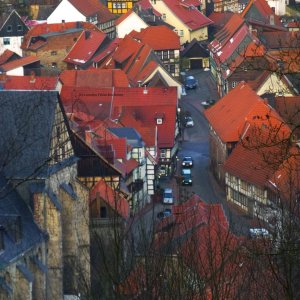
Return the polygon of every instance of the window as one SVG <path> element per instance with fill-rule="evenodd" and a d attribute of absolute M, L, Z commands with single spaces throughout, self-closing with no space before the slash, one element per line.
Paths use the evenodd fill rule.
<path fill-rule="evenodd" d="M 248 192 L 248 186 L 247 182 L 246 182 L 242 180 L 241 181 L 241 190 L 246 191 L 244 192 Z"/>
<path fill-rule="evenodd" d="M 166 150 L 164 149 L 162 149 L 160 155 L 161 158 L 166 158 Z"/>
<path fill-rule="evenodd" d="M 184 35 L 184 31 L 182 30 L 180 30 L 180 36 L 183 36 Z"/>
<path fill-rule="evenodd" d="M 22 25 L 18 25 L 17 27 L 17 31 L 23 31 L 23 26 Z"/>
<path fill-rule="evenodd" d="M 162 118 L 157 118 L 156 121 L 157 124 L 162 124 L 163 122 Z"/>
<path fill-rule="evenodd" d="M 100 209 L 100 218 L 107 218 L 107 210 L 105 206 L 101 206 Z"/>
<path fill-rule="evenodd" d="M 174 49 L 173 51 L 169 51 L 169 58 L 171 59 L 175 58 Z"/>
<path fill-rule="evenodd" d="M 51 51 L 51 56 L 56 56 L 57 55 L 57 51 Z"/>
<path fill-rule="evenodd" d="M 10 45 L 10 38 L 4 38 L 3 40 L 3 44 L 6 45 Z"/>
<path fill-rule="evenodd" d="M 52 62 L 52 65 L 50 65 L 54 68 L 58 67 L 57 66 L 57 63 L 56 62 Z"/>
<path fill-rule="evenodd" d="M 167 60 L 168 58 L 168 51 L 163 51 L 163 60 Z"/>
<path fill-rule="evenodd" d="M 169 68 L 171 74 L 174 74 L 175 72 L 175 65 L 170 65 Z"/>
<path fill-rule="evenodd" d="M 7 28 L 7 32 L 12 32 L 12 25 L 8 25 Z"/>
<path fill-rule="evenodd" d="M 235 82 L 234 80 L 231 84 L 233 89 L 234 88 L 235 88 L 237 84 L 236 80 Z"/>
<path fill-rule="evenodd" d="M 164 12 L 162 15 L 162 19 L 165 20 L 166 18 L 166 14 Z"/>

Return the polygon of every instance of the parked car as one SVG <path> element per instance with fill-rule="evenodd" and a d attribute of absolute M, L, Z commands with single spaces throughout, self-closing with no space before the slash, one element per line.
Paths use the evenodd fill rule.
<path fill-rule="evenodd" d="M 185 88 L 188 89 L 196 89 L 198 85 L 198 83 L 196 79 L 195 80 L 194 76 L 187 76 L 185 80 Z"/>
<path fill-rule="evenodd" d="M 193 167 L 193 161 L 192 157 L 188 156 L 187 156 L 183 158 L 182 161 L 182 167 Z"/>
<path fill-rule="evenodd" d="M 205 101 L 201 102 L 202 105 L 205 109 L 208 108 L 214 104 L 215 104 L 215 100 L 207 100 L 209 101 Z"/>
<path fill-rule="evenodd" d="M 270 237 L 270 234 L 268 230 L 264 228 L 250 228 L 249 231 L 249 236 L 252 238 L 266 238 Z"/>
<path fill-rule="evenodd" d="M 168 217 L 172 215 L 172 213 L 171 209 L 165 209 L 164 211 L 158 212 L 157 217 L 158 219 L 162 219 Z"/>
<path fill-rule="evenodd" d="M 173 191 L 171 188 L 165 188 L 163 194 L 163 204 L 174 204 Z"/>
<path fill-rule="evenodd" d="M 182 180 L 182 185 L 192 185 L 192 178 L 191 169 L 189 168 L 184 168 L 181 170 Z"/>
<path fill-rule="evenodd" d="M 186 116 L 185 119 L 185 127 L 188 127 L 186 128 L 190 127 L 194 127 L 194 122 L 192 117 L 190 116 Z"/>

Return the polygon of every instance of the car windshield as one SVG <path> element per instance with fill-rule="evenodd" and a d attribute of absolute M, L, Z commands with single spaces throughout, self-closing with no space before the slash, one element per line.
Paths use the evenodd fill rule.
<path fill-rule="evenodd" d="M 170 193 L 166 192 L 165 194 L 164 192 L 164 197 L 167 198 L 172 198 L 172 193 Z"/>

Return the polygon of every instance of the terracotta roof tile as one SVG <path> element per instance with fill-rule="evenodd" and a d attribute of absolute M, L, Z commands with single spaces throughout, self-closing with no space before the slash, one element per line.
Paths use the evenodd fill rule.
<path fill-rule="evenodd" d="M 153 14 L 159 17 L 163 15 L 160 13 L 155 9 L 154 9 L 149 0 L 141 0 L 139 1 L 134 5 L 139 7 L 143 10 L 150 10 L 154 13 Z"/>
<path fill-rule="evenodd" d="M 17 55 L 16 53 L 8 49 L 4 49 L 6 50 L 0 55 L 0 65 L 4 64 L 5 63 L 11 58 L 15 55 Z"/>
<path fill-rule="evenodd" d="M 90 202 L 94 201 L 96 199 L 97 195 L 104 201 L 114 210 L 121 216 L 126 220 L 129 216 L 129 205 L 126 199 L 124 198 L 118 193 L 111 188 L 105 181 L 101 179 L 96 184 L 92 189 L 90 192 Z"/>
<path fill-rule="evenodd" d="M 28 76 L 8 76 L 6 75 L 4 79 L 5 80 L 0 79 L 1 84 L 5 90 L 56 90 L 58 79 L 57 77 L 50 77 Z"/>
<path fill-rule="evenodd" d="M 192 30 L 196 30 L 212 24 L 213 22 L 199 11 L 195 7 L 193 2 L 187 1 L 184 2 L 179 0 L 163 0 L 167 7 L 187 26 Z"/>
<path fill-rule="evenodd" d="M 158 51 L 159 50 L 167 50 L 172 49 L 179 50 L 180 48 L 180 40 L 178 35 L 172 30 L 166 26 L 162 25 L 158 26 L 151 26 L 143 29 L 139 32 L 134 32 L 131 36 L 136 39 L 140 40 L 143 43 L 148 45 L 153 49 Z M 160 39 L 157 38 L 159 35 Z"/>
<path fill-rule="evenodd" d="M 205 115 L 212 127 L 223 142 L 235 142 L 239 140 L 245 129 L 245 124 L 247 123 L 260 122 L 269 125 L 270 121 L 274 126 L 278 126 L 282 125 L 282 120 L 279 115 L 258 96 L 246 83 L 242 82 L 235 88 L 222 98 L 214 105 L 205 111 Z"/>
<path fill-rule="evenodd" d="M 0 68 L 3 72 L 6 72 L 15 69 L 19 67 L 21 67 L 34 63 L 39 62 L 40 60 L 38 57 L 34 56 L 27 56 L 19 59 L 14 60 L 5 64 L 1 65 Z"/>
<path fill-rule="evenodd" d="M 95 30 L 91 30 L 93 31 L 84 30 L 86 31 L 83 31 L 71 50 L 70 51 L 64 60 L 65 62 L 74 64 L 75 65 L 83 65 L 90 61 L 93 56 L 95 53 L 100 47 L 106 38 L 106 34 L 101 31 Z"/>

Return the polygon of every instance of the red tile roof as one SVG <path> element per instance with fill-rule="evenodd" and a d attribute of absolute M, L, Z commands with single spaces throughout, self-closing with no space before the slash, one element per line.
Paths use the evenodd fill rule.
<path fill-rule="evenodd" d="M 215 53 L 219 51 L 232 37 L 243 25 L 244 23 L 244 19 L 238 14 L 233 14 L 222 29 L 216 33 L 215 38 L 209 45 L 209 48 Z"/>
<path fill-rule="evenodd" d="M 242 140 L 235 148 L 225 162 L 224 167 L 225 171 L 247 182 L 255 185 L 264 188 L 279 166 L 285 158 L 287 149 L 286 145 L 282 143 L 282 137 L 287 138 L 291 132 L 286 133 L 287 128 L 283 127 L 271 128 L 273 127 L 261 127 L 259 123 L 255 123 L 249 126 Z"/>
<path fill-rule="evenodd" d="M 259 21 L 264 21 L 265 24 L 271 25 L 270 22 L 270 16 L 273 15 L 274 17 L 274 21 L 276 26 L 283 27 L 279 17 L 276 15 L 266 0 L 250 0 L 245 8 L 241 14 L 242 17 L 246 19 L 253 19 Z M 260 17 L 256 14 L 259 13 Z"/>
<path fill-rule="evenodd" d="M 135 5 L 139 7 L 143 10 L 148 10 L 148 9 L 152 11 L 154 15 L 158 16 L 159 17 L 163 15 L 160 13 L 155 9 L 154 9 L 149 0 L 141 0 L 139 1 L 135 4 Z"/>
<path fill-rule="evenodd" d="M 119 38 L 115 38 L 103 51 L 98 54 L 94 56 L 93 61 L 93 62 L 98 63 L 105 59 L 106 58 L 113 53 L 118 46 L 120 42 L 120 40 Z"/>
<path fill-rule="evenodd" d="M 64 60 L 65 62 L 70 63 L 76 65 L 83 65 L 90 61 L 93 56 L 95 53 L 100 47 L 106 38 L 106 34 L 99 30 L 86 30 L 84 31 L 83 31 L 78 39 Z"/>
<path fill-rule="evenodd" d="M 205 111 L 205 115 L 212 127 L 223 142 L 235 142 L 239 140 L 241 135 L 244 133 L 246 123 L 250 124 L 259 122 L 270 126 L 278 127 L 282 126 L 282 120 L 278 114 L 269 106 L 250 88 L 248 84 L 241 82 L 239 85 L 222 98 L 214 105 Z"/>
<path fill-rule="evenodd" d="M 112 86 L 119 87 L 128 87 L 129 83 L 128 79 L 126 75 L 123 70 L 117 69 L 90 69 L 88 70 L 69 70 L 63 71 L 60 75 L 60 80 L 64 86 L 80 87 L 97 88 L 114 87 Z"/>
<path fill-rule="evenodd" d="M 116 19 L 114 23 L 115 23 L 115 27 L 116 26 L 120 24 L 128 17 L 133 13 L 133 10 L 131 9 L 129 9 L 126 13 L 121 15 L 118 19 Z"/>
<path fill-rule="evenodd" d="M 60 95 L 67 112 L 73 112 L 77 109 L 87 111 L 96 118 L 108 118 L 110 113 L 112 119 L 116 119 L 123 118 L 127 112 L 136 112 L 136 117 L 143 125 L 139 127 L 152 128 L 139 132 L 145 134 L 151 132 L 151 136 L 146 137 L 147 142 L 155 141 L 154 131 L 157 126 L 158 145 L 161 147 L 172 147 L 174 144 L 174 139 L 176 120 L 177 92 L 177 88 L 147 88 L 147 94 L 144 88 L 115 88 L 114 93 L 111 88 L 103 89 L 79 88 L 63 86 Z M 155 116 L 157 112 L 164 113 L 165 117 L 163 124 L 157 125 L 156 123 Z M 104 114 L 104 110 L 109 109 Z M 128 125 L 132 122 L 128 120 Z M 113 98 L 113 103 L 111 102 Z"/>
<path fill-rule="evenodd" d="M 95 0 L 87 0 L 83 1 L 79 0 L 69 0 L 69 2 L 85 16 L 88 17 L 97 14 L 99 23 L 104 23 L 110 20 L 116 19 L 115 18 L 115 16 L 110 12 L 108 8 L 99 1 Z"/>
<path fill-rule="evenodd" d="M 26 34 L 24 37 L 21 48 L 24 49 L 28 48 L 30 45 L 31 39 L 34 37 L 51 33 L 62 33 L 62 34 L 67 32 L 71 29 L 76 29 L 76 28 L 84 30 L 84 29 L 91 30 L 92 30 L 96 28 L 93 24 L 86 22 L 68 22 L 64 23 L 60 23 L 48 24 L 46 23 L 38 24 L 30 29 Z"/>
<path fill-rule="evenodd" d="M 55 90 L 57 85 L 58 79 L 57 77 L 49 77 L 27 76 L 8 76 L 6 75 L 4 79 L 2 77 L 0 80 L 1 84 L 5 90 Z"/>
<path fill-rule="evenodd" d="M 190 3 L 194 3 L 192 2 L 188 1 L 174 0 L 163 0 L 163 1 L 170 10 L 188 27 L 193 31 L 193 30 L 197 30 L 212 24 L 213 22 L 199 11 L 195 8 L 196 7 Z"/>
<path fill-rule="evenodd" d="M 4 49 L 6 50 L 0 55 L 0 65 L 4 64 L 5 63 L 12 57 L 15 55 L 17 55 L 16 53 L 8 49 Z"/>
<path fill-rule="evenodd" d="M 39 62 L 40 60 L 38 57 L 34 56 L 27 56 L 19 59 L 14 60 L 5 64 L 1 65 L 0 68 L 3 72 L 5 72 L 16 69 L 17 68 L 21 67 L 34 63 Z"/>
<path fill-rule="evenodd" d="M 129 205 L 126 199 L 122 197 L 119 193 L 113 190 L 104 180 L 100 179 L 92 189 L 91 188 L 90 195 L 90 203 L 94 201 L 96 199 L 97 195 L 104 201 L 114 210 L 121 216 L 126 220 L 129 216 Z"/>
<path fill-rule="evenodd" d="M 150 26 L 141 30 L 140 32 L 132 32 L 131 36 L 145 44 L 149 45 L 152 49 L 159 51 L 160 50 L 179 50 L 180 48 L 180 40 L 178 35 L 172 30 L 166 26 L 165 25 L 162 25 L 158 26 Z M 157 38 L 159 35 L 160 39 Z"/>

